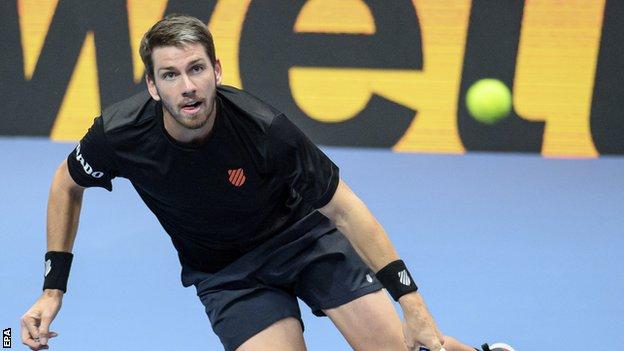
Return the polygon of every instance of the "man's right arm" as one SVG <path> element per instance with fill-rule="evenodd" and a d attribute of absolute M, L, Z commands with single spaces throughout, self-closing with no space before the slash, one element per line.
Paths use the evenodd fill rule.
<path fill-rule="evenodd" d="M 81 207 L 84 188 L 77 184 L 70 175 L 67 164 L 67 160 L 64 160 L 56 171 L 50 190 L 48 201 L 47 214 L 47 251 L 54 251 L 71 252 L 76 235 Z"/>
<path fill-rule="evenodd" d="M 47 251 L 71 252 L 76 235 L 81 207 L 84 188 L 77 184 L 69 173 L 67 160 L 64 160 L 58 168 L 56 172 L 50 189 L 47 210 Z M 47 342 L 49 338 L 58 334 L 49 332 L 50 324 L 60 309 L 62 301 L 63 291 L 56 289 L 45 289 L 42 295 L 24 315 L 21 320 L 21 330 L 22 342 L 33 350 L 48 349 Z"/>

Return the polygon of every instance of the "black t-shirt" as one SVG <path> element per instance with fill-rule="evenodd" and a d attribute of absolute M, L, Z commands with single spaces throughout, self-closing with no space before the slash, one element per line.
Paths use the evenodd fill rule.
<path fill-rule="evenodd" d="M 212 134 L 200 146 L 192 147 L 180 144 L 167 134 L 164 128 L 161 103 L 154 100 L 145 92 L 118 103 L 103 111 L 72 153 L 68 157 L 68 168 L 73 179 L 83 187 L 102 187 L 112 191 L 111 180 L 117 176 L 127 178 L 170 236 L 182 263 L 207 272 L 217 271 L 253 248 L 305 217 L 309 228 L 325 220 L 321 214 L 312 212 L 328 203 L 336 190 L 339 178 L 337 166 L 324 154 L 291 122 L 282 113 L 247 93 L 231 87 L 222 86 L 217 89 L 217 114 Z"/>

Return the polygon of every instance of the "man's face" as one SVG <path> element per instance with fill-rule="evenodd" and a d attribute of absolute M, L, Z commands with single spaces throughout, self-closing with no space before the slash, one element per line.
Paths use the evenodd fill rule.
<path fill-rule="evenodd" d="M 182 47 L 171 46 L 157 47 L 152 51 L 152 58 L 154 66 L 154 79 L 147 78 L 148 89 L 153 99 L 162 101 L 165 110 L 163 114 L 171 116 L 183 130 L 194 130 L 202 128 L 215 112 L 215 101 L 216 87 L 221 83 L 221 68 L 218 59 L 213 66 L 201 44 L 189 44 Z"/>

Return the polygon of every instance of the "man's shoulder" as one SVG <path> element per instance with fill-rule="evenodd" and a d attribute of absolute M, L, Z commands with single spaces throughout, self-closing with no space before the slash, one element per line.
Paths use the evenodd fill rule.
<path fill-rule="evenodd" d="M 282 113 L 271 105 L 248 92 L 234 87 L 222 85 L 218 87 L 217 92 L 220 98 L 225 100 L 228 104 L 230 106 L 237 110 L 250 120 L 259 126 L 266 127 L 270 126 L 274 119 Z"/>
<path fill-rule="evenodd" d="M 118 102 L 104 109 L 102 113 L 103 126 L 106 133 L 119 131 L 139 125 L 147 121 L 153 120 L 155 116 L 155 110 L 153 107 L 156 103 L 151 97 L 147 91 L 144 90 L 124 100 Z"/>

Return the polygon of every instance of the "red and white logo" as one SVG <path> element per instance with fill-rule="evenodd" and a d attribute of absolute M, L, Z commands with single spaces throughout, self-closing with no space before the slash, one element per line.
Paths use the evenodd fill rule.
<path fill-rule="evenodd" d="M 242 168 L 237 168 L 239 169 L 234 169 L 228 170 L 229 180 L 231 184 L 237 187 L 239 187 L 243 185 L 246 179 L 244 172 Z"/>

